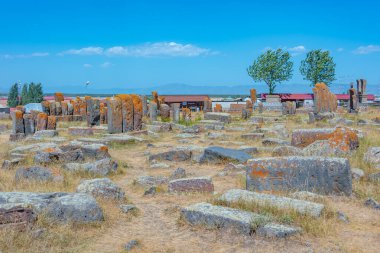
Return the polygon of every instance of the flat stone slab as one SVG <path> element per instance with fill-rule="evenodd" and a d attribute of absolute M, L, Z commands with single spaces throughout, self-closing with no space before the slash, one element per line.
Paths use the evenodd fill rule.
<path fill-rule="evenodd" d="M 252 156 L 243 151 L 239 150 L 226 148 L 217 146 L 213 146 L 205 149 L 203 155 L 200 160 L 201 163 L 211 162 L 215 162 L 219 163 L 235 161 L 242 163 L 246 162 L 247 160 L 252 158 Z"/>
<path fill-rule="evenodd" d="M 305 147 L 314 142 L 318 140 L 327 140 L 334 131 L 336 129 L 332 128 L 317 128 L 313 129 L 298 129 L 293 131 L 292 134 L 291 146 L 301 147 Z"/>
<path fill-rule="evenodd" d="M 208 228 L 232 228 L 237 229 L 240 233 L 249 235 L 254 229 L 254 224 L 264 224 L 270 221 L 269 217 L 251 212 L 221 206 L 217 206 L 207 203 L 199 203 L 186 207 L 181 210 L 181 217 L 185 219 L 186 221 L 192 225 L 202 225 Z"/>
<path fill-rule="evenodd" d="M 247 173 L 246 186 L 248 190 L 257 191 L 305 191 L 316 192 L 322 194 L 326 194 L 351 195 L 352 191 L 351 170 L 349 160 L 342 158 L 312 157 L 291 156 L 287 157 L 264 158 L 256 159 L 252 159 L 247 162 Z"/>
<path fill-rule="evenodd" d="M 269 223 L 261 227 L 257 230 L 257 234 L 261 236 L 273 238 L 283 238 L 302 232 L 301 228 L 288 226 L 280 224 L 273 223 Z"/>
<path fill-rule="evenodd" d="M 231 123 L 232 119 L 230 114 L 228 113 L 209 112 L 208 112 L 204 114 L 204 119 L 207 120 L 216 120 L 220 121 L 224 123 Z"/>
<path fill-rule="evenodd" d="M 70 135 L 79 136 L 89 136 L 94 134 L 94 132 L 93 128 L 87 127 L 70 127 L 68 128 L 68 132 Z"/>
<path fill-rule="evenodd" d="M 190 160 L 191 158 L 191 152 L 190 150 L 180 149 L 172 149 L 174 150 L 165 151 L 157 154 L 153 154 L 149 156 L 149 161 L 156 160 L 178 161 L 183 161 Z"/>
<path fill-rule="evenodd" d="M 33 136 L 35 138 L 33 139 L 47 138 L 51 138 L 57 136 L 58 136 L 58 131 L 56 130 L 39 130 L 41 131 L 36 131 Z"/>
<path fill-rule="evenodd" d="M 262 133 L 245 133 L 247 134 L 243 134 L 242 133 L 241 138 L 249 140 L 256 140 L 264 138 L 264 134 Z"/>
<path fill-rule="evenodd" d="M 146 140 L 140 137 L 124 134 L 121 135 L 109 135 L 104 138 L 104 141 L 108 143 L 126 144 L 131 143 L 138 142 L 142 142 Z"/>
<path fill-rule="evenodd" d="M 213 192 L 214 190 L 214 186 L 210 177 L 198 177 L 196 178 L 184 178 L 173 180 L 170 181 L 168 187 L 169 188 L 169 192 Z"/>
<path fill-rule="evenodd" d="M 93 197 L 89 195 L 81 193 L 65 193 L 61 192 L 45 193 L 21 192 L 0 192 L 0 208 L 9 208 L 17 206 L 28 207 L 32 208 L 34 212 L 38 215 L 42 214 L 56 221 L 63 222 L 74 222 L 85 223 L 99 221 L 103 221 L 103 212 Z"/>
<path fill-rule="evenodd" d="M 292 209 L 296 211 L 301 214 L 306 214 L 310 215 L 314 217 L 319 217 L 324 209 L 324 205 L 322 204 L 301 200 L 285 197 L 261 193 L 253 192 L 245 190 L 237 189 L 232 189 L 221 195 L 220 199 L 229 203 L 236 203 L 242 201 L 245 203 L 255 203 L 261 205 L 268 205 L 273 206 L 279 209 Z"/>

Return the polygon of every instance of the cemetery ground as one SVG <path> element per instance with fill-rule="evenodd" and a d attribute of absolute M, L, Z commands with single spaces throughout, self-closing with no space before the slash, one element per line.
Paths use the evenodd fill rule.
<path fill-rule="evenodd" d="M 136 240 L 137 244 L 130 252 L 378 252 L 380 245 L 380 211 L 363 204 L 369 197 L 380 202 L 380 180 L 373 180 L 368 176 L 380 171 L 364 159 L 364 155 L 370 147 L 380 147 L 380 127 L 375 124 L 357 124 L 361 122 L 370 122 L 379 114 L 378 109 L 370 109 L 359 114 L 337 113 L 338 123 L 324 120 L 309 124 L 307 114 L 299 114 L 282 116 L 278 113 L 268 112 L 261 114 L 254 112 L 253 117 L 261 117 L 273 119 L 257 123 L 250 119 L 243 121 L 239 115 L 234 115 L 231 123 L 225 125 L 223 130 L 201 129 L 199 133 L 183 133 L 183 129 L 175 127 L 170 131 L 163 130 L 144 132 L 134 136 L 140 138 L 124 143 L 107 143 L 111 158 L 119 164 L 117 170 L 105 176 L 96 175 L 85 172 L 72 172 L 62 169 L 63 163 L 51 163 L 46 166 L 54 176 L 54 180 L 45 182 L 21 179 L 16 181 L 15 176 L 17 168 L 34 166 L 33 156 L 29 156 L 18 164 L 9 169 L 0 169 L 0 192 L 76 192 L 81 180 L 108 177 L 125 192 L 125 199 L 113 200 L 95 197 L 103 212 L 103 221 L 97 221 L 89 224 L 59 223 L 41 214 L 33 226 L 21 230 L 10 227 L 0 228 L 0 251 L 4 252 L 126 252 L 125 245 L 132 240 Z M 299 129 L 330 128 L 340 125 L 360 130 L 359 148 L 343 156 L 348 159 L 352 168 L 359 168 L 364 171 L 364 176 L 357 180 L 352 180 L 352 196 L 328 195 L 318 195 L 307 199 L 325 206 L 320 217 L 314 217 L 309 214 L 301 214 L 293 209 L 282 209 L 266 203 L 246 203 L 242 201 L 231 203 L 220 199 L 221 195 L 232 189 L 246 189 L 246 171 L 237 164 L 245 162 L 232 162 L 221 159 L 215 163 L 211 162 L 199 163 L 191 159 L 154 159 L 148 160 L 150 156 L 181 147 L 203 147 L 218 146 L 233 149 L 240 149 L 244 146 L 256 147 L 249 152 L 253 158 L 272 157 L 273 148 L 282 144 L 266 145 L 263 141 L 263 136 L 247 137 L 242 134 L 264 132 L 265 138 L 279 138 L 290 143 L 292 131 Z M 216 205 L 227 206 L 270 216 L 275 223 L 302 228 L 301 232 L 285 238 L 266 237 L 256 233 L 246 234 L 231 228 L 212 228 L 202 225 L 190 225 L 181 214 L 182 208 L 201 202 L 206 202 Z M 85 122 L 59 122 L 57 126 L 58 136 L 36 140 L 28 139 L 13 143 L 9 142 L 9 131 L 5 131 L 0 134 L 0 162 L 10 159 L 10 153 L 12 149 L 29 145 L 34 143 L 51 142 L 61 145 L 85 137 L 69 135 L 67 127 L 78 126 L 85 126 Z M 168 182 L 173 179 L 172 173 L 178 168 L 184 168 L 187 178 L 210 177 L 214 188 L 213 191 L 176 193 L 169 190 Z M 93 127 L 98 129 L 88 142 L 100 142 L 107 137 L 106 130 L 101 127 Z M 270 194 L 294 198 L 294 191 L 275 191 Z M 137 208 L 126 213 L 121 210 L 120 204 L 132 204 Z M 142 182 L 141 176 L 154 176 L 155 183 Z M 0 124 L 10 126 L 12 121 L 2 120 Z M 199 120 L 203 115 L 192 115 Z M 199 121 L 190 125 L 203 125 Z M 153 190 L 147 191 L 153 185 Z"/>

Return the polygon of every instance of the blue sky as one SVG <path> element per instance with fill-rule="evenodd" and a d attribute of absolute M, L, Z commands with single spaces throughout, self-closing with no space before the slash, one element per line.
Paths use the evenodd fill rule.
<path fill-rule="evenodd" d="M 277 1 L 273 0 L 259 1 L 208 1 L 202 0 L 164 1 L 110 1 L 90 0 L 40 1 L 0 0 L 0 92 L 6 92 L 11 84 L 18 81 L 25 82 L 34 81 L 43 83 L 46 91 L 72 90 L 77 92 L 83 90 L 87 81 L 91 82 L 88 92 L 95 92 L 99 89 L 128 88 L 146 87 L 173 84 L 174 89 L 180 84 L 216 86 L 256 85 L 246 73 L 247 66 L 267 48 L 284 48 L 292 53 L 295 65 L 293 78 L 284 85 L 282 90 L 296 86 L 308 91 L 308 82 L 303 80 L 298 71 L 299 64 L 308 50 L 321 48 L 330 51 L 336 62 L 337 84 L 348 84 L 358 78 L 367 78 L 371 91 L 379 93 L 380 81 L 380 2 L 375 0 L 349 1 L 313 1 Z"/>

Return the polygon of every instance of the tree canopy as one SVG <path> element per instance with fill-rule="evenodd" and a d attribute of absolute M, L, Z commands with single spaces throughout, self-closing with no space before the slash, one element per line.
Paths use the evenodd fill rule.
<path fill-rule="evenodd" d="M 264 53 L 259 56 L 247 70 L 249 77 L 250 75 L 255 82 L 264 81 L 268 85 L 269 89 L 269 94 L 273 94 L 276 87 L 276 83 L 280 83 L 288 80 L 292 78 L 293 64 L 290 60 L 291 57 L 290 54 L 282 49 L 278 49 L 276 50 L 268 50 Z"/>
<path fill-rule="evenodd" d="M 16 82 L 15 84 L 11 86 L 8 97 L 8 102 L 7 102 L 9 107 L 14 107 L 18 105 L 24 105 L 30 103 L 39 103 L 43 101 L 43 95 L 42 84 L 40 83 L 36 84 L 32 82 L 28 84 L 26 83 L 22 86 L 21 96 L 19 96 L 19 90 L 18 85 Z"/>
<path fill-rule="evenodd" d="M 330 56 L 329 51 L 323 51 L 320 49 L 316 50 L 313 50 L 307 53 L 306 58 L 301 62 L 300 71 L 303 76 L 304 76 L 304 80 L 308 80 L 312 83 L 309 85 L 313 86 L 318 83 L 323 82 L 329 86 L 331 82 L 335 80 L 335 67 L 336 65 L 333 60 L 333 57 Z"/>
<path fill-rule="evenodd" d="M 7 105 L 10 107 L 17 107 L 15 106 L 19 105 L 19 97 L 18 84 L 16 83 L 11 86 L 8 96 L 7 103 Z"/>

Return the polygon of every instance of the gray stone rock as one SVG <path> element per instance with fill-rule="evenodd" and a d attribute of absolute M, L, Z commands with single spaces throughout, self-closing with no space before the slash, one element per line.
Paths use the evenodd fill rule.
<path fill-rule="evenodd" d="M 130 251 L 139 245 L 139 244 L 137 240 L 132 240 L 130 241 L 126 244 L 124 248 L 125 248 L 126 251 Z"/>
<path fill-rule="evenodd" d="M 227 136 L 222 133 L 213 132 L 209 132 L 208 134 L 207 132 L 207 138 L 212 139 L 217 139 L 226 137 Z"/>
<path fill-rule="evenodd" d="M 288 157 L 268 158 L 252 159 L 248 161 L 247 172 L 247 189 L 257 191 L 283 191 L 296 190 L 317 192 L 323 194 L 338 194 L 351 195 L 352 191 L 351 172 L 349 161 L 347 159 L 339 158 L 309 157 L 303 157 L 292 156 Z"/>
<path fill-rule="evenodd" d="M 149 157 L 149 161 L 155 160 L 159 160 L 178 161 L 183 161 L 190 160 L 191 158 L 191 153 L 189 150 L 181 149 L 174 149 L 172 150 L 163 152 L 156 154 L 150 155 Z"/>
<path fill-rule="evenodd" d="M 119 206 L 122 212 L 127 214 L 128 213 L 132 211 L 138 210 L 136 209 L 138 208 L 134 205 L 130 204 L 123 204 Z"/>
<path fill-rule="evenodd" d="M 157 187 L 155 186 L 150 186 L 146 191 L 145 189 L 144 196 L 153 195 L 153 196 L 155 195 L 157 191 Z"/>
<path fill-rule="evenodd" d="M 165 163 L 152 163 L 150 166 L 150 168 L 155 169 L 166 169 L 170 168 L 170 165 L 169 165 Z"/>
<path fill-rule="evenodd" d="M 286 145 L 290 145 L 290 142 L 282 139 L 274 138 L 266 138 L 262 140 L 262 144 L 265 146 L 278 145 L 282 145 L 282 146 Z"/>
<path fill-rule="evenodd" d="M 228 113 L 209 112 L 208 112 L 204 114 L 204 119 L 207 120 L 217 120 L 224 123 L 231 123 L 232 119 L 230 114 Z"/>
<path fill-rule="evenodd" d="M 58 192 L 54 193 L 44 193 L 22 192 L 0 192 L 0 208 L 5 207 L 20 206 L 32 208 L 37 215 L 45 215 L 46 217 L 59 222 L 72 222 L 85 223 L 99 221 L 103 221 L 103 213 L 96 201 L 92 196 L 86 194 L 76 193 L 62 193 Z"/>
<path fill-rule="evenodd" d="M 242 134 L 241 137 L 241 138 L 249 140 L 258 140 L 264 138 L 264 134 L 262 133 L 244 133 L 246 134 Z"/>
<path fill-rule="evenodd" d="M 371 198 L 368 198 L 364 203 L 364 205 L 372 208 L 378 210 L 380 210 L 380 204 L 375 200 Z"/>
<path fill-rule="evenodd" d="M 186 127 L 181 130 L 182 133 L 195 134 L 197 134 L 201 132 L 202 130 L 201 126 L 197 125 L 194 125 L 190 127 Z"/>
<path fill-rule="evenodd" d="M 306 214 L 310 215 L 314 217 L 319 217 L 324 209 L 324 205 L 317 203 L 285 197 L 267 194 L 248 191 L 246 190 L 235 189 L 231 189 L 222 195 L 220 199 L 229 203 L 237 203 L 241 201 L 245 203 L 252 203 L 264 206 L 269 205 L 275 207 L 279 209 L 291 209 L 301 214 Z"/>
<path fill-rule="evenodd" d="M 342 222 L 347 224 L 349 223 L 349 219 L 348 218 L 343 212 L 339 211 L 337 211 L 337 214 L 336 212 L 338 220 L 342 221 Z"/>
<path fill-rule="evenodd" d="M 117 185 L 108 178 L 95 178 L 97 179 L 85 180 L 81 181 L 80 183 L 77 187 L 76 192 L 89 194 L 95 197 L 99 197 L 107 199 L 120 200 L 126 199 L 125 198 L 125 192 Z"/>
<path fill-rule="evenodd" d="M 68 128 L 68 132 L 70 135 L 77 136 L 89 136 L 94 135 L 94 129 L 90 127 L 70 127 Z"/>
<path fill-rule="evenodd" d="M 106 142 L 110 144 L 123 144 L 138 143 L 143 142 L 146 140 L 140 137 L 124 134 L 119 134 L 117 135 L 110 135 L 105 137 L 104 140 Z"/>
<path fill-rule="evenodd" d="M 202 225 L 208 228 L 233 228 L 243 234 L 249 234 L 255 229 L 253 224 L 260 226 L 265 224 L 269 222 L 270 218 L 266 216 L 257 214 L 252 212 L 244 211 L 227 207 L 217 206 L 212 205 L 208 203 L 198 203 L 193 205 L 186 207 L 181 210 L 181 217 L 185 220 L 192 225 Z"/>
<path fill-rule="evenodd" d="M 244 152 L 250 155 L 254 155 L 258 153 L 259 153 L 259 151 L 257 147 L 251 146 L 243 146 L 245 145 L 241 146 L 240 145 L 239 150 Z"/>
<path fill-rule="evenodd" d="M 41 131 L 36 131 L 33 136 L 35 139 L 50 138 L 57 136 L 58 136 L 58 131 L 56 130 L 39 130 Z"/>
<path fill-rule="evenodd" d="M 247 160 L 252 158 L 252 156 L 251 156 L 245 152 L 239 150 L 220 147 L 216 146 L 212 146 L 205 149 L 203 155 L 200 160 L 201 163 L 205 163 L 207 162 L 214 163 L 235 162 L 233 161 L 242 162 L 246 162 Z"/>
<path fill-rule="evenodd" d="M 198 138 L 198 136 L 190 133 L 182 133 L 175 136 L 177 138 L 183 139 Z"/>
<path fill-rule="evenodd" d="M 24 168 L 20 168 L 16 170 L 15 177 L 15 181 L 18 182 L 24 180 L 31 181 L 29 180 L 45 182 L 53 180 L 53 176 L 50 170 L 47 169 L 42 167 L 34 166 L 35 167 Z"/>
<path fill-rule="evenodd" d="M 167 184 L 169 180 L 167 177 L 161 176 L 139 176 L 134 182 L 134 183 L 145 187 L 159 185 L 163 184 Z"/>
<path fill-rule="evenodd" d="M 380 172 L 375 172 L 377 173 L 372 173 L 368 175 L 368 179 L 372 182 L 380 182 Z"/>
<path fill-rule="evenodd" d="M 370 147 L 366 153 L 365 152 L 364 159 L 365 161 L 372 164 L 377 168 L 380 168 L 380 147 Z"/>
<path fill-rule="evenodd" d="M 178 168 L 174 171 L 173 171 L 170 177 L 171 180 L 175 179 L 179 179 L 187 177 L 186 176 L 186 170 L 182 168 Z"/>
<path fill-rule="evenodd" d="M 98 159 L 109 158 L 110 156 L 110 154 L 108 152 L 108 147 L 102 144 L 87 144 L 89 145 L 85 145 L 81 146 L 81 149 L 85 157 L 95 158 Z"/>
<path fill-rule="evenodd" d="M 172 180 L 170 181 L 168 186 L 169 192 L 213 192 L 214 190 L 214 186 L 211 180 L 211 178 L 207 177 L 199 177 L 195 178 L 184 178 Z"/>
<path fill-rule="evenodd" d="M 352 179 L 357 181 L 363 178 L 365 174 L 364 171 L 358 168 L 353 168 L 351 169 Z"/>
<path fill-rule="evenodd" d="M 85 172 L 97 175 L 100 175 L 105 176 L 117 171 L 118 165 L 116 162 L 109 158 L 105 158 L 94 162 L 90 162 L 81 164 L 79 163 L 68 163 L 64 164 L 62 168 L 67 171 L 72 172 Z"/>
<path fill-rule="evenodd" d="M 279 147 L 275 147 L 272 152 L 272 156 L 302 156 L 304 152 L 303 151 L 302 149 L 296 147 L 290 146 L 277 146 Z"/>
<path fill-rule="evenodd" d="M 297 227 L 286 226 L 284 225 L 273 223 L 269 223 L 257 229 L 257 234 L 261 236 L 273 238 L 283 238 L 302 232 L 301 228 Z"/>
<path fill-rule="evenodd" d="M 299 147 L 303 147 L 307 146 L 315 141 L 320 140 L 324 140 L 327 138 L 324 136 L 327 136 L 333 133 L 335 129 L 336 128 L 315 128 L 311 129 L 297 129 L 292 132 L 292 136 L 291 145 L 294 146 Z"/>

